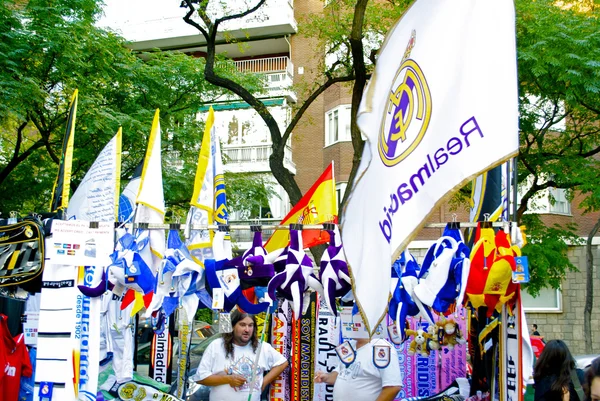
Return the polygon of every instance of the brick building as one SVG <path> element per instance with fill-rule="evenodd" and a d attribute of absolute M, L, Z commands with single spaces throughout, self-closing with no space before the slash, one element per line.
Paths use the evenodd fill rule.
<path fill-rule="evenodd" d="M 325 50 L 319 47 L 315 40 L 298 33 L 297 19 L 308 14 L 322 12 L 324 5 L 323 0 L 269 0 L 264 8 L 261 22 L 246 20 L 239 25 L 226 26 L 230 35 L 243 41 L 243 53 L 237 45 L 221 40 L 217 50 L 235 60 L 238 69 L 265 73 L 270 85 L 266 95 L 261 99 L 270 109 L 281 127 L 285 128 L 291 117 L 291 108 L 296 104 L 302 104 L 305 96 L 292 88 L 292 83 L 297 87 L 315 82 L 321 71 Z M 336 84 L 326 90 L 308 109 L 293 133 L 286 156 L 286 166 L 294 175 L 303 193 L 310 187 L 332 160 L 335 164 L 335 178 L 340 199 L 346 186 L 352 163 L 352 146 L 350 140 L 350 110 L 351 96 L 348 84 Z M 156 48 L 181 51 L 201 57 L 205 50 L 203 37 L 193 28 L 182 21 L 184 11 L 175 4 L 167 5 L 157 0 L 145 0 L 140 8 L 137 1 L 124 2 L 108 1 L 105 24 L 118 29 L 131 43 L 132 50 L 141 51 Z M 574 354 L 584 353 L 583 332 L 583 307 L 585 303 L 585 275 L 586 269 L 585 248 L 574 245 L 569 251 L 569 257 L 580 272 L 570 272 L 560 290 L 546 289 L 535 299 L 525 294 L 524 300 L 529 322 L 537 324 L 540 332 L 547 339 L 560 338 L 566 341 Z M 271 142 L 265 126 L 254 111 L 233 96 L 215 102 L 216 117 L 224 152 L 231 161 L 226 167 L 233 171 L 249 171 L 269 175 L 268 159 Z M 585 238 L 600 214 L 583 215 L 577 207 L 580 196 L 570 201 L 561 190 L 554 191 L 551 197 L 557 201 L 551 203 L 548 194 L 544 194 L 533 211 L 542 214 L 546 224 L 563 224 L 574 222 L 579 225 L 579 235 Z M 264 206 L 270 216 L 281 219 L 290 208 L 288 196 L 272 179 L 279 196 Z M 427 248 L 441 233 L 441 229 L 424 229 L 410 247 L 414 254 L 422 258 Z M 455 213 L 458 221 L 468 221 L 468 210 L 453 211 L 445 204 L 433 213 L 429 222 L 451 221 Z M 592 315 L 592 332 L 600 332 L 599 295 L 595 295 L 595 310 Z M 600 257 L 598 236 L 594 242 L 594 253 L 596 262 Z M 594 349 L 600 353 L 600 335 L 593 338 Z M 594 288 L 600 287 L 598 272 L 594 271 Z M 148 14 L 137 12 L 144 9 Z"/>

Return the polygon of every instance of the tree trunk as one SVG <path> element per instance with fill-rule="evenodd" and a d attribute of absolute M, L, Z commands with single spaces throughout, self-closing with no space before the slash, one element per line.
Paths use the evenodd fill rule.
<path fill-rule="evenodd" d="M 594 293 L 593 282 L 594 278 L 593 259 L 593 253 L 592 240 L 600 228 L 600 217 L 588 235 L 586 246 L 586 291 L 584 313 L 584 326 L 585 348 L 585 353 L 590 354 L 593 352 L 592 347 L 593 341 L 592 334 L 593 332 L 591 326 L 591 315 L 593 307 L 593 299 Z"/>

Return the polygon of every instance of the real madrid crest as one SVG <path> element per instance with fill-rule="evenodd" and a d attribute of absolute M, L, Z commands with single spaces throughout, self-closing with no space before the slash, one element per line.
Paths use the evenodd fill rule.
<path fill-rule="evenodd" d="M 388 332 L 388 336 L 391 342 L 397 345 L 401 344 L 402 340 L 400 335 L 398 331 L 397 325 L 395 323 L 391 323 L 387 328 Z"/>
<path fill-rule="evenodd" d="M 29 227 L 26 227 L 25 232 L 25 234 L 27 238 L 31 238 L 34 234 L 33 230 Z"/>
<path fill-rule="evenodd" d="M 350 365 L 355 361 L 356 357 L 356 352 L 348 340 L 347 340 L 335 348 L 335 350 L 342 363 L 344 363 L 347 368 Z"/>
<path fill-rule="evenodd" d="M 389 96 L 382 120 L 378 143 L 378 152 L 384 165 L 390 167 L 395 166 L 411 154 L 418 146 L 426 132 L 430 121 L 432 108 L 431 93 L 424 74 L 421 68 L 415 60 L 410 58 L 411 53 L 416 44 L 416 31 L 413 30 L 401 63 L 397 71 L 390 89 Z"/>
<path fill-rule="evenodd" d="M 380 343 L 373 344 L 373 362 L 375 366 L 379 369 L 383 369 L 387 367 L 390 363 L 391 359 L 391 346 L 386 342 L 384 341 Z"/>

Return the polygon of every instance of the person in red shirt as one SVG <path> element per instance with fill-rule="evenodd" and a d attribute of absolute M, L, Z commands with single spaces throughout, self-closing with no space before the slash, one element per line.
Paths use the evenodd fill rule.
<path fill-rule="evenodd" d="M 21 376 L 27 377 L 31 377 L 32 373 L 32 368 L 27 348 L 24 342 L 24 338 L 23 333 L 13 338 L 6 323 L 8 318 L 4 315 L 0 314 L 0 401 L 18 401 Z"/>

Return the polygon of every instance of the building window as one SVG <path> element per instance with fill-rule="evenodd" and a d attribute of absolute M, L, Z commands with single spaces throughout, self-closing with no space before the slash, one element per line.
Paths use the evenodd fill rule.
<path fill-rule="evenodd" d="M 544 313 L 542 312 L 555 313 L 562 312 L 562 294 L 560 289 L 542 288 L 536 297 L 531 296 L 526 290 L 521 293 L 523 307 L 526 312 L 531 312 Z"/>
<path fill-rule="evenodd" d="M 338 214 L 340 209 L 341 203 L 343 199 L 347 185 L 347 182 L 337 182 L 336 185 L 336 193 L 338 209 Z"/>
<path fill-rule="evenodd" d="M 350 128 L 351 120 L 351 105 L 342 105 L 328 111 L 325 116 L 325 147 L 339 142 L 351 140 Z"/>
<path fill-rule="evenodd" d="M 549 188 L 549 213 L 564 214 L 571 215 L 571 204 L 569 200 L 565 189 L 555 188 Z"/>
<path fill-rule="evenodd" d="M 533 198 L 529 199 L 526 213 L 547 213 L 556 214 L 571 215 L 571 202 L 568 190 L 560 188 L 555 188 L 551 187 L 546 189 L 538 191 Z M 518 203 L 520 204 L 522 196 L 529 190 L 533 184 L 533 176 L 530 175 L 525 182 L 519 185 L 518 194 Z"/>

